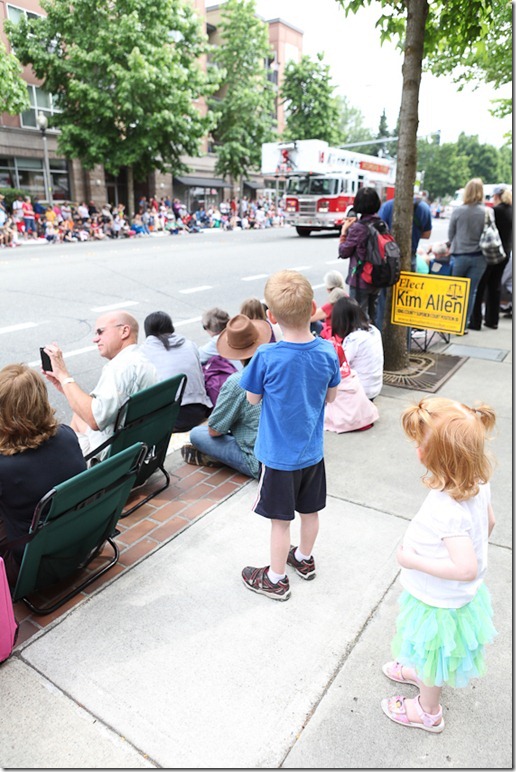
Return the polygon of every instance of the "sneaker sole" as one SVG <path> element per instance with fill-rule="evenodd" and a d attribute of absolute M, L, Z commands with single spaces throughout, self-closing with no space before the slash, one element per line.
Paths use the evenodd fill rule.
<path fill-rule="evenodd" d="M 286 594 L 280 595 L 275 595 L 268 592 L 262 589 L 253 587 L 249 584 L 242 578 L 243 583 L 246 588 L 258 594 L 261 594 L 273 600 L 281 601 L 285 601 L 289 599 L 291 594 L 290 587 Z"/>
<path fill-rule="evenodd" d="M 316 571 L 314 568 L 314 571 L 309 574 L 305 574 L 303 573 L 299 570 L 291 563 L 287 560 L 287 565 L 294 569 L 294 570 L 298 576 L 307 581 L 313 580 L 316 576 Z"/>

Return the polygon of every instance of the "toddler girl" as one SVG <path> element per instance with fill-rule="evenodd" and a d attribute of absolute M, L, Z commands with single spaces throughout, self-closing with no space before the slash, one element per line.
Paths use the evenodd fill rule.
<path fill-rule="evenodd" d="M 485 451 L 485 434 L 493 428 L 495 421 L 493 409 L 483 405 L 473 409 L 447 398 L 425 398 L 416 406 L 406 409 L 402 416 L 403 428 L 408 437 L 416 442 L 418 457 L 429 472 L 423 482 L 431 489 L 422 506 L 411 522 L 396 556 L 401 567 L 400 581 L 404 588 L 392 650 L 395 660 L 382 666 L 384 674 L 392 680 L 417 686 L 420 694 L 413 699 L 398 696 L 382 700 L 382 709 L 390 719 L 400 724 L 439 733 L 445 728 L 440 699 L 443 683 L 458 687 L 467 686 L 469 679 L 484 674 L 484 645 L 491 642 L 496 634 L 492 621 L 492 612 L 489 593 L 482 581 L 487 567 L 488 539 L 495 522 L 490 500 L 491 465 Z"/>

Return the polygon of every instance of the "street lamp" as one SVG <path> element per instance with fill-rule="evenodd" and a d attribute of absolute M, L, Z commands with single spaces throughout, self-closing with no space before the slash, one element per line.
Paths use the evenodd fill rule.
<path fill-rule="evenodd" d="M 53 207 L 53 200 L 51 179 L 47 143 L 46 131 L 48 126 L 48 120 L 45 114 L 40 111 L 37 115 L 37 124 L 42 136 L 44 153 L 44 176 L 46 191 L 48 194 L 48 200 L 51 207 Z"/>

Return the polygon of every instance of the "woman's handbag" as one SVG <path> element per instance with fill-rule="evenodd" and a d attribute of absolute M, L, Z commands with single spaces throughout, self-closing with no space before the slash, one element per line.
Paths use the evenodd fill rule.
<path fill-rule="evenodd" d="M 506 257 L 498 230 L 494 221 L 494 216 L 489 208 L 485 207 L 485 217 L 484 228 L 480 238 L 479 246 L 486 259 L 488 265 L 495 265 L 503 261 Z"/>

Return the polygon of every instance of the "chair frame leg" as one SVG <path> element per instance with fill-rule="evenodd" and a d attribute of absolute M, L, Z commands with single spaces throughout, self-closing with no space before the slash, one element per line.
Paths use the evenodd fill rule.
<path fill-rule="evenodd" d="M 112 566 L 116 564 L 119 558 L 119 550 L 118 545 L 114 542 L 112 538 L 108 537 L 105 541 L 110 544 L 113 550 L 113 556 L 107 565 L 97 571 L 85 580 L 77 587 L 59 599 L 59 601 L 48 606 L 35 606 L 26 596 L 21 599 L 32 612 L 38 615 L 45 615 L 51 613 L 59 608 L 84 589 L 95 581 L 109 570 Z M 95 553 L 94 557 L 99 553 Z"/>
<path fill-rule="evenodd" d="M 165 477 L 165 484 L 156 490 L 147 495 L 143 500 L 139 502 L 128 510 L 124 510 L 121 515 L 120 520 L 128 516 L 163 491 L 169 487 L 170 483 L 170 476 L 163 466 L 159 465 L 155 471 L 160 470 Z M 150 480 L 151 475 L 148 479 Z M 147 480 L 146 482 L 142 484 L 146 484 Z"/>

